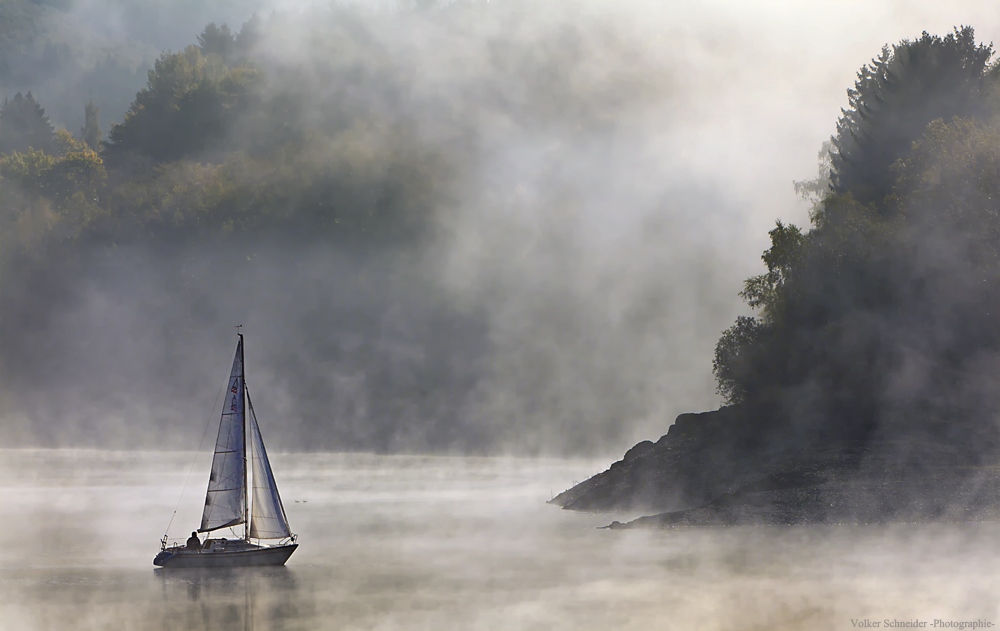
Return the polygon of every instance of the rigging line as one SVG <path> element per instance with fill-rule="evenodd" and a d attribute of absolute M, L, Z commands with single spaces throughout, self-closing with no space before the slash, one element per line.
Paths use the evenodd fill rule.
<path fill-rule="evenodd" d="M 218 403 L 222 392 L 228 384 L 228 381 L 221 386 L 217 394 L 217 398 L 213 404 L 212 411 L 207 423 L 191 465 L 183 486 L 180 496 L 171 517 L 165 532 L 165 536 L 169 531 L 185 492 L 191 476 L 209 429 L 214 418 L 215 407 Z"/>

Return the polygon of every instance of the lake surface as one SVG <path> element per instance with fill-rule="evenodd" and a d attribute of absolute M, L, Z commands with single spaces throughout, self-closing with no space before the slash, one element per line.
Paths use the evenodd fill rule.
<path fill-rule="evenodd" d="M 441 630 L 853 629 L 860 619 L 914 621 L 982 621 L 1000 624 L 1000 524 L 731 528 L 646 532 L 597 530 L 614 519 L 632 516 L 575 514 L 544 504 L 551 496 L 607 466 L 607 461 L 318 454 L 273 454 L 272 462 L 288 516 L 301 545 L 286 567 L 220 571 L 155 569 L 150 563 L 191 470 L 191 475 L 169 534 L 185 538 L 199 521 L 210 456 L 178 453 L 65 450 L 0 450 L 0 630 L 83 629 L 173 630 L 314 629 Z"/>

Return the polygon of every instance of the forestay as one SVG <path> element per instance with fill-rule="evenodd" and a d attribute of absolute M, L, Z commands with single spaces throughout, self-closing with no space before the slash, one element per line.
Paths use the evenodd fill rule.
<path fill-rule="evenodd" d="M 278 491 L 251 403 L 250 428 L 252 445 L 253 497 L 250 530 L 250 537 L 262 539 L 275 539 L 289 537 L 290 531 Z"/>
<path fill-rule="evenodd" d="M 245 523 L 245 457 L 244 414 L 243 341 L 241 336 L 238 344 L 224 402 L 219 433 L 217 440 L 200 531 L 204 532 Z"/>

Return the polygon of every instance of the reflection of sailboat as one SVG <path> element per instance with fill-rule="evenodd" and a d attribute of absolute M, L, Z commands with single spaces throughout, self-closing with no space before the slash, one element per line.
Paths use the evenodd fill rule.
<path fill-rule="evenodd" d="M 296 628 L 316 610 L 311 590 L 301 591 L 294 571 L 286 566 L 271 567 L 243 567 L 208 569 L 179 569 L 159 570 L 154 573 L 160 584 L 160 609 L 162 617 L 172 621 L 177 629 L 211 629 L 219 631 L 250 631 L 256 628 L 265 629 Z"/>
<path fill-rule="evenodd" d="M 154 565 L 173 568 L 283 565 L 297 547 L 296 536 L 291 533 L 266 453 L 245 381 L 243 335 L 239 333 L 239 340 L 228 385 L 201 524 L 198 532 L 204 533 L 244 524 L 244 536 L 240 539 L 209 538 L 199 545 L 169 546 L 166 534 L 161 542 L 161 550 L 154 559 Z M 247 457 L 247 408 L 250 413 L 250 464 Z M 273 545 L 262 544 L 261 540 L 279 540 Z M 252 473 L 252 499 L 248 481 Z"/>

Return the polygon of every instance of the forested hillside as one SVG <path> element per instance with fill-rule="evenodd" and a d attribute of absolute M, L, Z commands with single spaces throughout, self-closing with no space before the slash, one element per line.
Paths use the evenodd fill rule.
<path fill-rule="evenodd" d="M 177 53 L 163 53 L 149 73 L 147 87 L 138 92 L 123 121 L 110 125 L 107 142 L 93 143 L 101 134 L 98 121 L 72 138 L 67 132 L 56 133 L 40 103 L 29 93 L 6 100 L 0 113 L 0 144 L 4 150 L 0 170 L 5 180 L 3 205 L 4 221 L 19 227 L 3 233 L 5 253 L 28 255 L 36 247 L 51 248 L 51 239 L 79 247 L 82 241 L 119 242 L 141 238 L 194 237 L 240 230 L 272 228 L 326 235 L 407 233 L 426 225 L 427 198 L 446 167 L 430 147 L 422 147 L 406 127 L 387 123 L 387 117 L 367 110 L 367 104 L 345 102 L 352 83 L 348 67 L 333 68 L 330 85 L 298 84 L 294 97 L 266 82 L 289 71 L 254 56 L 251 49 L 260 37 L 261 20 L 255 17 L 236 33 L 211 23 L 198 38 L 199 44 Z M 321 100 L 330 108 L 329 120 L 304 122 L 304 101 Z M 335 85 L 333 94 L 315 93 Z"/>

